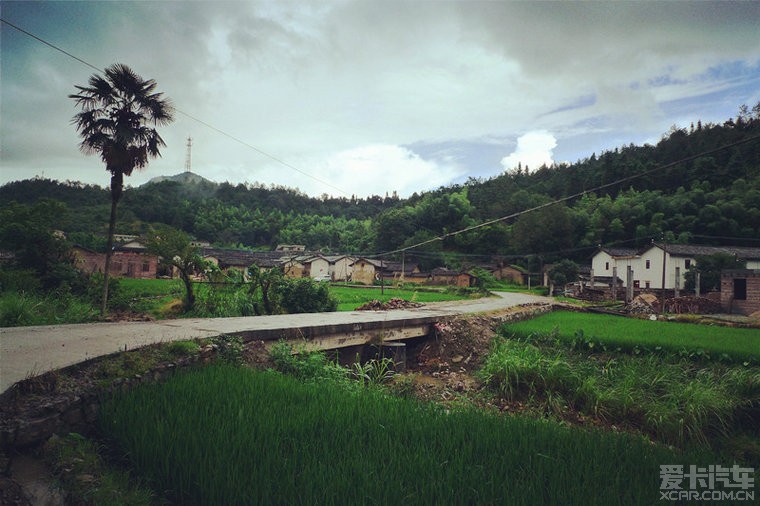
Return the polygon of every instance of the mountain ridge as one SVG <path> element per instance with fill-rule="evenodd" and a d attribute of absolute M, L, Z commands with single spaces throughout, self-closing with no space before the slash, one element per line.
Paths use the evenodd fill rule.
<path fill-rule="evenodd" d="M 166 181 L 170 181 L 177 182 L 181 184 L 194 184 L 205 183 L 214 185 L 215 183 L 191 171 L 184 171 L 173 176 L 157 176 L 152 178 L 148 181 L 140 186 L 141 187 Z"/>

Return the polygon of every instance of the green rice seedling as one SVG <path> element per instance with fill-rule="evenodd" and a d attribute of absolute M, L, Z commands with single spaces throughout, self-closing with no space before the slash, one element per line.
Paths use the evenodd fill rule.
<path fill-rule="evenodd" d="M 102 406 L 100 425 L 131 459 L 136 469 L 177 503 L 185 505 L 316 504 L 503 504 L 528 505 L 651 504 L 658 501 L 659 464 L 705 465 L 719 461 L 710 451 L 680 453 L 630 435 L 571 429 L 553 422 L 491 415 L 469 409 L 446 411 L 437 406 L 391 397 L 377 389 L 350 390 L 331 381 L 305 382 L 276 373 L 222 366 L 212 366 L 175 375 L 163 384 L 144 385 L 116 396 Z"/>
<path fill-rule="evenodd" d="M 728 360 L 752 363 L 760 363 L 760 329 L 732 328 L 684 323 L 653 321 L 607 315 L 561 311 L 555 311 L 532 319 L 503 326 L 501 331 L 503 335 L 514 336 L 525 340 L 547 342 L 558 338 L 572 348 L 612 352 L 622 351 L 633 354 L 652 353 L 679 353 L 685 357 L 697 360 Z"/>

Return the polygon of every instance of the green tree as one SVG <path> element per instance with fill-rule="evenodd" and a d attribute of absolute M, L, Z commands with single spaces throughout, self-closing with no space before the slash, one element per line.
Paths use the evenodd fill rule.
<path fill-rule="evenodd" d="M 577 264 L 571 260 L 567 259 L 564 259 L 552 265 L 554 266 L 549 270 L 549 280 L 556 286 L 562 287 L 577 280 L 578 276 L 579 268 Z"/>
<path fill-rule="evenodd" d="M 700 272 L 700 293 L 706 293 L 712 291 L 720 291 L 721 271 L 725 269 L 742 269 L 746 267 L 746 262 L 739 260 L 734 256 L 729 254 L 719 253 L 714 255 L 699 256 L 695 258 L 695 263 L 689 268 L 685 274 L 685 290 L 694 292 L 696 284 L 696 273 Z"/>
<path fill-rule="evenodd" d="M 107 309 L 109 272 L 113 250 L 113 237 L 115 229 L 117 205 L 122 196 L 124 176 L 130 176 L 134 170 L 146 167 L 150 158 L 160 157 L 160 148 L 166 145 L 153 126 L 169 124 L 173 119 L 173 109 L 169 101 L 156 92 L 156 81 L 145 80 L 124 64 L 115 64 L 105 69 L 104 76 L 94 74 L 90 78 L 87 86 L 76 86 L 78 93 L 69 95 L 82 110 L 74 116 L 72 121 L 81 137 L 80 149 L 86 154 L 99 154 L 111 176 L 111 209 L 109 223 L 101 312 L 105 314 Z"/>
<path fill-rule="evenodd" d="M 184 302 L 184 308 L 187 312 L 192 309 L 195 303 L 195 298 L 191 276 L 197 271 L 203 271 L 207 264 L 200 256 L 198 247 L 191 244 L 190 236 L 183 232 L 164 225 L 151 229 L 143 239 L 148 251 L 158 256 L 162 265 L 176 268 L 185 286 L 186 294 Z"/>
<path fill-rule="evenodd" d="M 288 313 L 306 313 L 329 312 L 337 310 L 337 301 L 329 294 L 329 288 L 327 283 L 319 283 L 310 278 L 296 278 L 294 279 L 286 279 L 286 283 L 280 286 L 280 300 L 283 308 Z"/>
<path fill-rule="evenodd" d="M 556 254 L 573 247 L 575 239 L 575 226 L 569 209 L 563 204 L 556 204 L 519 216 L 512 229 L 512 237 L 516 251 L 522 254 Z"/>
<path fill-rule="evenodd" d="M 250 279 L 249 294 L 252 297 L 254 310 L 257 315 L 269 315 L 282 313 L 281 296 L 281 288 L 287 281 L 280 269 L 276 268 L 262 269 L 253 264 L 248 270 L 248 274 Z"/>
<path fill-rule="evenodd" d="M 32 205 L 26 205 L 13 202 L 0 209 L 0 242 L 5 250 L 13 252 L 14 256 L 10 265 L 18 269 L 33 271 L 42 288 L 50 290 L 57 288 L 63 284 L 78 285 L 84 282 L 81 274 L 76 270 L 70 244 L 55 232 L 55 228 L 59 225 L 66 212 L 66 206 L 60 202 L 48 199 L 43 199 Z"/>

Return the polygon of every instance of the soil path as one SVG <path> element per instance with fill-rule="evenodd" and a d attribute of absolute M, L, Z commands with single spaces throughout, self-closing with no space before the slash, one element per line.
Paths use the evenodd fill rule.
<path fill-rule="evenodd" d="M 281 315 L 251 317 L 165 320 L 152 322 L 131 322 L 80 324 L 27 327 L 0 328 L 0 394 L 17 381 L 97 357 L 156 343 L 266 330 L 292 329 L 376 322 L 399 322 L 427 317 L 442 317 L 496 311 L 527 303 L 550 303 L 552 299 L 528 294 L 498 292 L 495 297 L 461 301 L 430 303 L 420 308 L 388 311 L 362 311 Z"/>

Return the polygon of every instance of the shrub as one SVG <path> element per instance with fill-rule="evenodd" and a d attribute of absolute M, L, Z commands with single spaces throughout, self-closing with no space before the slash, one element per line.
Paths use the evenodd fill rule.
<path fill-rule="evenodd" d="M 330 294 L 328 284 L 316 282 L 310 278 L 298 278 L 296 279 L 288 279 L 281 287 L 281 304 L 287 313 L 310 313 L 335 311 L 337 308 L 337 302 Z"/>
<path fill-rule="evenodd" d="M 191 355 L 196 354 L 200 350 L 200 346 L 196 342 L 192 341 L 176 341 L 169 344 L 168 349 L 169 352 L 175 355 Z"/>
<path fill-rule="evenodd" d="M 340 381 L 347 379 L 347 370 L 335 363 L 328 361 L 325 353 L 321 351 L 301 352 L 294 353 L 294 349 L 287 343 L 279 340 L 270 350 L 270 357 L 277 371 L 293 376 L 301 380 L 323 380 L 328 379 Z"/>

